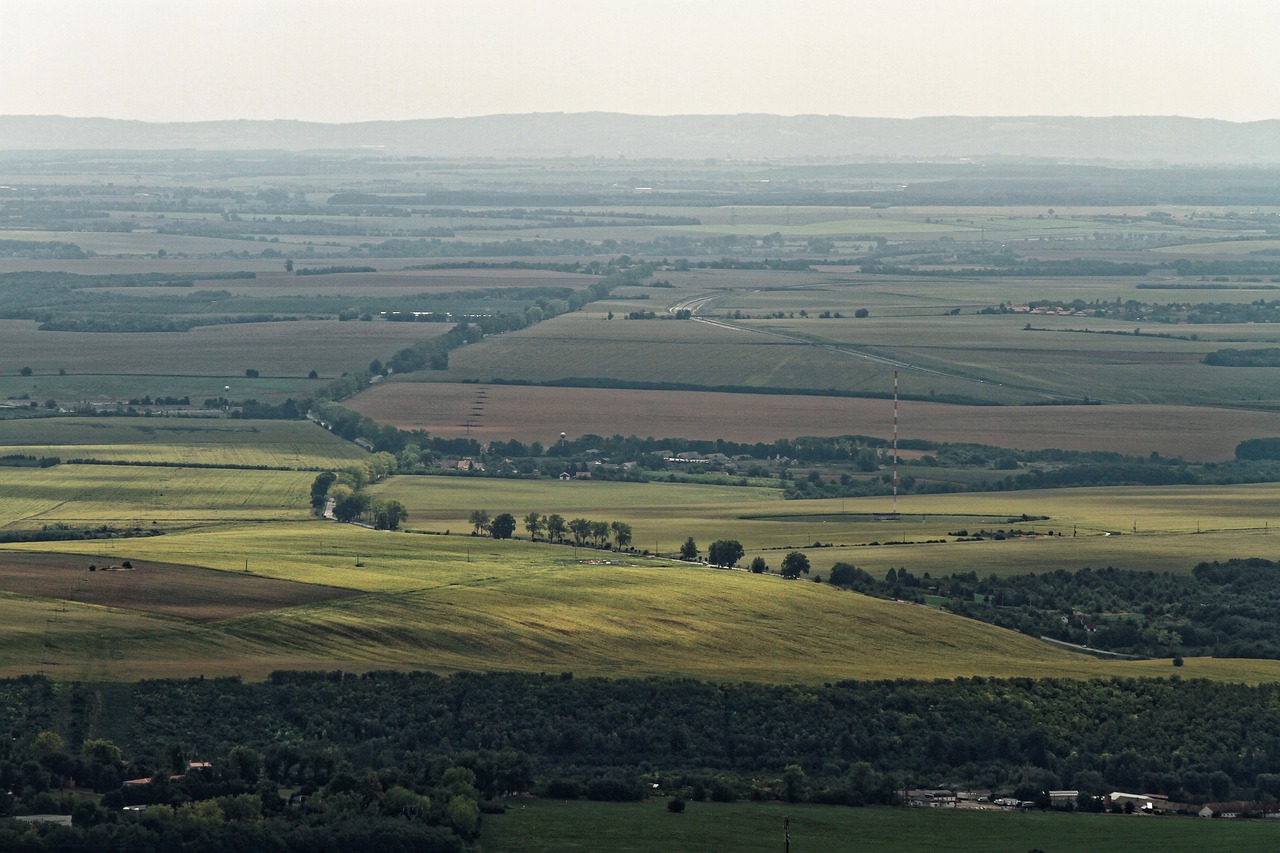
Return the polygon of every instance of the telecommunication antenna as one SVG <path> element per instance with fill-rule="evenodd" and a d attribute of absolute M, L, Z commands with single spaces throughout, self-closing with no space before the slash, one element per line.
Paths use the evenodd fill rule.
<path fill-rule="evenodd" d="M 898 514 L 897 504 L 898 488 L 898 437 L 899 427 L 898 404 L 898 371 L 894 370 L 893 399 L 893 456 L 892 479 L 892 511 L 895 518 Z"/>

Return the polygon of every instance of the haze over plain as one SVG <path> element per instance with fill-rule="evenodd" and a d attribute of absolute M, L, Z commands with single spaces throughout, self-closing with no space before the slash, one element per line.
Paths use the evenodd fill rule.
<path fill-rule="evenodd" d="M 539 112 L 609 111 L 651 115 L 760 113 L 911 117 L 938 115 L 1180 115 L 1242 122 L 1276 118 L 1280 68 L 1270 42 L 1280 27 L 1280 7 L 1265 0 L 1078 2 L 905 0 L 894 4 L 809 0 L 787 3 L 729 0 L 626 2 L 619 0 L 479 0 L 469 3 L 321 0 L 188 0 L 7 0 L 0 13 L 0 115 L 102 116 L 150 121 L 280 118 L 340 122 Z"/>

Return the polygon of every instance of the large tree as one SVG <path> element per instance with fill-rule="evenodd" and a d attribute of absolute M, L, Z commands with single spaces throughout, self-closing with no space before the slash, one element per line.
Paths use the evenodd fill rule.
<path fill-rule="evenodd" d="M 733 567 L 744 554 L 744 548 L 738 540 L 718 540 L 709 545 L 708 557 L 711 564 L 722 567 Z"/>
<path fill-rule="evenodd" d="M 489 526 L 491 534 L 495 539 L 506 539 L 510 538 L 516 529 L 517 523 L 514 517 L 509 513 L 501 513 L 493 518 Z"/>
<path fill-rule="evenodd" d="M 399 500 L 387 500 L 375 503 L 373 510 L 375 528 L 382 530 L 398 530 L 408 516 L 407 510 Z"/>
<path fill-rule="evenodd" d="M 469 517 L 469 522 L 473 527 L 473 535 L 482 535 L 488 532 L 490 527 L 490 517 L 487 510 L 473 510 Z"/>
<path fill-rule="evenodd" d="M 371 501 L 370 496 L 360 491 L 346 490 L 346 492 L 335 498 L 334 513 L 335 519 L 342 522 L 352 522 L 368 511 Z M 336 491 L 338 487 L 334 487 L 331 491 Z"/>
<path fill-rule="evenodd" d="M 318 512 L 322 511 L 326 504 L 329 490 L 338 477 L 333 471 L 327 471 L 318 475 L 313 482 L 310 495 L 311 505 L 314 510 Z"/>
<path fill-rule="evenodd" d="M 537 540 L 545 525 L 545 521 L 539 513 L 535 512 L 530 512 L 523 520 L 524 527 L 530 535 L 531 539 Z"/>
<path fill-rule="evenodd" d="M 617 548 L 621 550 L 629 546 L 632 540 L 632 530 L 631 525 L 622 522 L 614 521 L 610 525 Z"/>
<path fill-rule="evenodd" d="M 787 554 L 784 558 L 781 565 L 781 573 L 784 578 L 797 578 L 801 574 L 808 574 L 810 569 L 810 563 L 806 555 L 801 552 L 793 551 Z"/>
<path fill-rule="evenodd" d="M 555 513 L 545 516 L 544 520 L 548 538 L 553 541 L 558 542 L 563 542 L 567 528 L 565 519 L 559 514 Z"/>
<path fill-rule="evenodd" d="M 610 537 L 610 526 L 608 522 L 602 521 L 592 521 L 590 529 L 590 537 L 598 547 L 602 547 L 606 546 Z"/>
<path fill-rule="evenodd" d="M 584 518 L 576 518 L 568 522 L 568 529 L 573 535 L 575 544 L 582 545 L 592 536 L 592 522 Z"/>
<path fill-rule="evenodd" d="M 696 561 L 698 558 L 698 549 L 695 540 L 690 536 L 682 545 L 679 553 L 680 559 L 688 561 Z"/>

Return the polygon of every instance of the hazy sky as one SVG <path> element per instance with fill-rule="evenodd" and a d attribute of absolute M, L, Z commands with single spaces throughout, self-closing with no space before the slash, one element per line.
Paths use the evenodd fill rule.
<path fill-rule="evenodd" d="M 80 0 L 0 0 L 0 114 L 53 114 L 159 120 L 291 118 L 329 122 L 533 112 L 615 111 L 638 114 L 759 113 L 911 117 L 926 115 L 1181 115 L 1245 121 L 1280 117 L 1280 0 Z"/>

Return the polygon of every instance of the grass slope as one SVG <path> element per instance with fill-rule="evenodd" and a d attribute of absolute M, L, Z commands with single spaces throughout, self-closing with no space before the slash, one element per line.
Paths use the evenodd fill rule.
<path fill-rule="evenodd" d="M 123 678 L 139 671 L 151 657 L 167 672 L 260 674 L 284 666 L 370 668 L 388 666 L 486 670 L 571 671 L 596 675 L 678 675 L 711 679 L 806 683 L 840 679 L 916 677 L 947 678 L 961 675 L 1097 677 L 1170 673 L 1168 661 L 1112 662 L 1071 654 L 1023 636 L 918 606 L 878 600 L 808 582 L 636 559 L 600 564 L 608 554 L 547 545 L 456 536 L 414 536 L 317 522 L 232 528 L 117 542 L 118 555 L 242 571 L 245 558 L 255 574 L 365 590 L 365 594 L 342 600 L 283 608 L 203 626 L 180 620 L 149 620 L 146 634 L 122 628 L 128 658 L 105 659 L 102 645 L 87 641 L 66 650 L 64 672 L 93 670 Z M 1190 659 L 1181 675 L 1253 682 L 1280 678 L 1280 662 Z M 29 653 L 3 671 L 30 672 L 36 642 L 57 602 L 25 598 L 26 615 L 6 619 L 0 638 L 15 632 L 27 637 Z M 93 553 L 95 543 L 42 543 L 13 550 Z M 95 611 L 95 631 L 113 627 L 109 616 Z M 129 613 L 123 624 L 133 625 L 140 617 Z"/>

